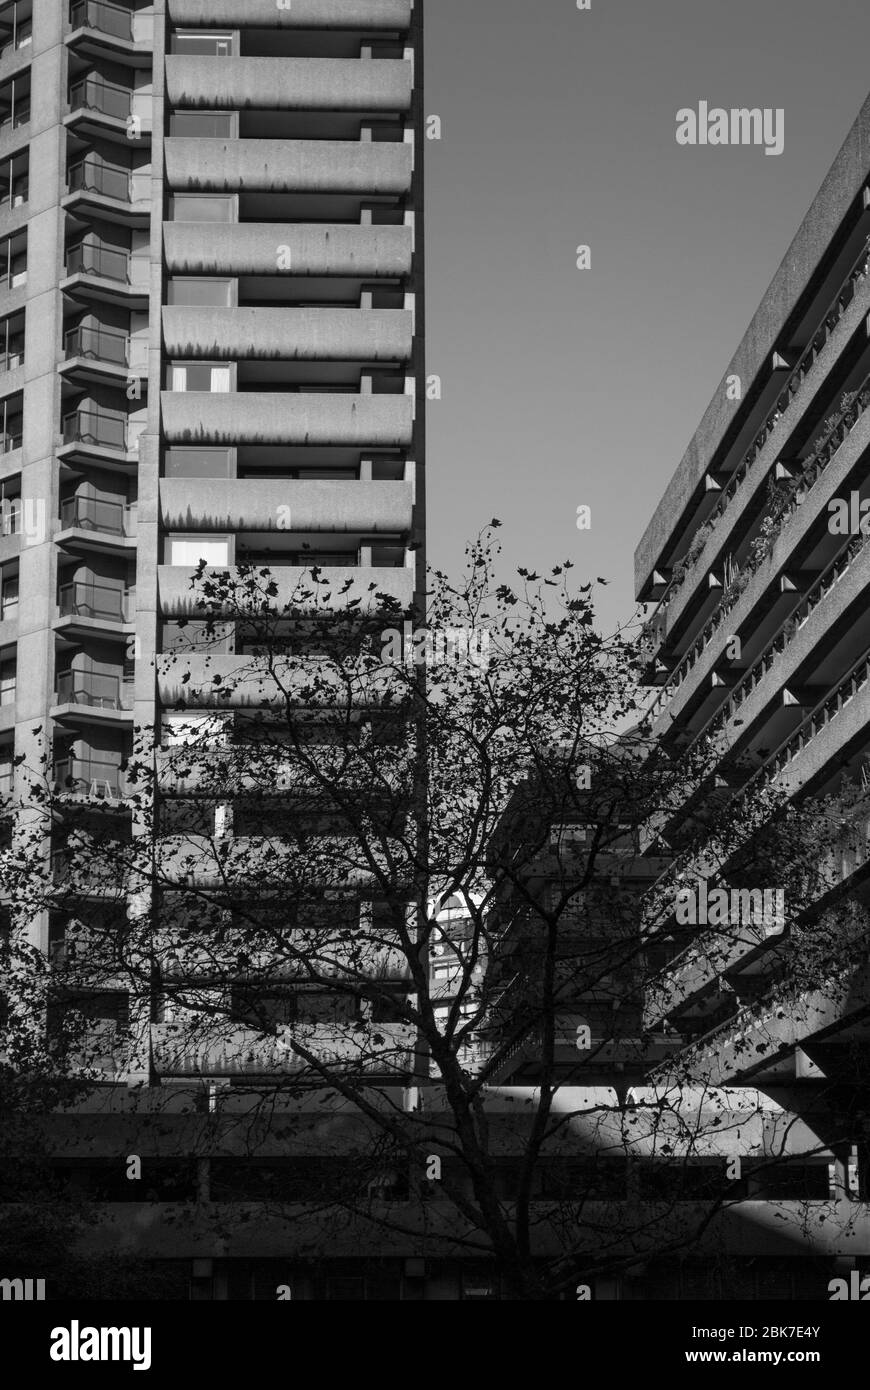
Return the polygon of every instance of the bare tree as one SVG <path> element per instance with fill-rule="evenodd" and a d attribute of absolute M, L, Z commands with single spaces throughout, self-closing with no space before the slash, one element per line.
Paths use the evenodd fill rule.
<path fill-rule="evenodd" d="M 721 775 L 722 751 L 706 741 L 666 755 L 651 734 L 640 651 L 631 630 L 604 637 L 595 630 L 593 586 L 572 587 L 567 563 L 545 577 L 521 570 L 515 588 L 498 581 L 494 524 L 471 548 L 461 582 L 433 573 L 424 624 L 376 591 L 334 590 L 316 567 L 290 592 L 278 569 L 199 570 L 191 582 L 188 628 L 154 673 L 165 712 L 160 729 L 140 729 L 121 805 L 95 805 L 94 789 L 54 785 L 44 767 L 20 769 L 27 811 L 0 863 L 0 882 L 18 922 L 47 909 L 67 925 L 50 983 L 49 1036 L 84 1028 L 102 1073 L 139 1077 L 144 1093 L 186 1077 L 204 1096 L 195 1152 L 206 1159 L 230 1125 L 258 1164 L 213 1164 L 202 1192 L 231 1230 L 234 1196 L 282 1216 L 294 1251 L 389 1251 L 410 1238 L 428 1254 L 490 1260 L 510 1298 L 552 1299 L 671 1252 L 718 1248 L 747 1194 L 782 1191 L 782 1165 L 792 1168 L 791 1193 L 855 1137 L 855 1114 L 831 1111 L 823 1133 L 761 1094 L 748 1115 L 693 1035 L 707 1034 L 735 1012 L 733 998 L 695 1012 L 678 1035 L 655 1007 L 674 956 L 724 980 L 734 951 L 773 949 L 776 984 L 798 996 L 856 978 L 864 909 L 841 894 L 835 861 L 844 831 L 828 806 L 792 804 L 773 784 L 733 768 L 737 792 Z M 680 924 L 680 892 L 699 881 L 748 894 L 788 884 L 783 920 Z M 107 995 L 127 1001 L 100 1037 Z"/>

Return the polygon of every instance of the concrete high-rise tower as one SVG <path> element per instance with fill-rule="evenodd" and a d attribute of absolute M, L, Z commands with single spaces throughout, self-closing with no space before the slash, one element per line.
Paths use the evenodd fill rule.
<path fill-rule="evenodd" d="M 422 13 L 417 0 L 16 0 L 0 5 L 0 244 L 3 248 L 0 498 L 0 783 L 12 791 L 16 756 L 31 766 L 46 752 L 71 825 L 98 803 L 125 815 L 125 770 L 138 726 L 171 750 L 179 717 L 167 665 L 189 608 L 190 576 L 202 559 L 211 568 L 266 561 L 288 593 L 306 567 L 393 596 L 407 610 L 424 587 L 424 396 Z M 148 1076 L 141 1066 L 112 1074 L 98 1104 L 112 1115 L 103 1127 L 86 1110 L 60 1144 L 69 1163 L 108 1172 L 119 1154 L 117 1126 L 126 1084 Z M 87 1005 L 111 1058 L 113 1032 L 129 1023 L 130 1005 L 119 985 L 108 983 Z M 66 947 L 64 914 L 45 911 L 31 925 L 39 948 L 62 962 Z M 192 1251 L 154 1239 L 146 1253 L 183 1261 Z M 133 1218 L 129 1201 L 106 1240 L 123 1244 Z M 183 1083 L 186 1062 L 162 1056 L 162 1075 Z M 196 623 L 185 623 L 186 660 L 196 669 Z M 62 874 L 63 825 L 53 843 Z M 212 1266 L 186 1271 L 209 1284 Z M 207 1165 L 199 1164 L 200 1196 L 207 1190 Z M 245 660 L 230 640 L 228 659 Z"/>

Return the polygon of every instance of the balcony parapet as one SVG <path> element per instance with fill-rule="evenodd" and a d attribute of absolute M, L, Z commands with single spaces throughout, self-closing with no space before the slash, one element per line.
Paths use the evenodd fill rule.
<path fill-rule="evenodd" d="M 174 107 L 215 110 L 315 110 L 377 112 L 408 112 L 413 98 L 413 64 L 406 59 L 379 60 L 315 58 L 182 56 L 169 54 L 166 59 L 167 98 Z"/>
<path fill-rule="evenodd" d="M 754 564 L 737 576 L 739 583 L 726 588 L 718 605 L 699 636 L 671 674 L 650 709 L 650 714 L 654 717 L 661 714 L 674 692 L 685 679 L 728 619 L 732 628 L 740 625 L 749 610 L 745 606 L 746 596 L 757 598 L 759 574 L 766 574 L 770 560 L 789 533 L 788 529 L 797 512 L 809 502 L 812 513 L 813 491 L 821 479 L 837 476 L 837 471 L 829 467 L 835 459 L 840 462 L 841 451 L 854 435 L 862 439 L 861 426 L 866 423 L 867 408 L 870 403 L 870 376 L 867 377 L 848 408 L 838 413 L 838 419 L 826 434 L 824 441 L 804 464 L 802 474 L 788 502 L 777 514 L 775 526 L 765 550 L 757 556 Z"/>
<path fill-rule="evenodd" d="M 413 313 L 405 310 L 365 310 L 361 309 L 236 307 L 230 308 L 170 307 L 162 309 L 165 353 L 177 358 L 192 356 L 206 359 L 315 361 L 328 360 L 373 363 L 409 362 L 413 351 Z"/>
<path fill-rule="evenodd" d="M 189 833 L 165 836 L 158 844 L 156 870 L 160 881 L 170 886 L 191 886 L 200 891 L 216 889 L 238 900 L 253 890 L 260 891 L 266 884 L 285 887 L 294 869 L 298 871 L 299 849 L 291 838 L 244 836 L 225 838 Z M 306 835 L 306 879 L 309 884 L 332 888 L 336 886 L 336 864 L 340 865 L 341 890 L 348 893 L 357 889 L 364 895 L 374 894 L 383 881 L 360 851 L 353 838 L 339 835 L 312 835 L 309 825 Z M 380 876 L 395 879 L 395 862 L 401 862 L 402 850 L 397 844 L 394 848 L 394 861 L 388 862 L 386 852 L 376 846 L 372 849 Z M 399 890 L 411 892 L 407 885 L 399 884 Z"/>
<path fill-rule="evenodd" d="M 413 523 L 413 485 L 405 482 L 383 481 L 162 479 L 160 485 L 161 522 L 168 530 L 222 532 L 282 532 L 317 533 L 408 534 Z"/>
<path fill-rule="evenodd" d="M 368 709 L 401 702 L 407 691 L 407 684 L 394 668 L 380 663 L 369 669 L 362 663 L 339 672 L 333 662 L 308 659 L 274 657 L 269 660 L 250 656 L 211 655 L 194 652 L 160 656 L 157 660 L 159 698 L 165 707 L 236 709 L 241 708 L 335 708 Z"/>
<path fill-rule="evenodd" d="M 865 241 L 808 343 L 787 377 L 773 409 L 767 415 L 760 430 L 731 477 L 714 510 L 705 520 L 705 527 L 715 523 L 729 508 L 734 498 L 741 489 L 757 459 L 764 450 L 798 394 L 803 383 L 823 353 L 842 320 L 846 315 L 870 270 L 870 236 Z M 673 600 L 686 578 L 687 570 L 684 566 L 679 576 L 674 576 L 659 602 L 659 611 L 664 611 Z"/>
<path fill-rule="evenodd" d="M 369 1074 L 405 1074 L 413 1069 L 415 1031 L 405 1025 L 389 1024 L 354 1027 L 350 1025 L 294 1025 L 280 1031 L 285 1037 L 265 1038 L 255 1030 L 241 1027 L 210 1028 L 196 1019 L 190 1025 L 157 1025 L 152 1028 L 152 1044 L 155 1066 L 163 1074 L 185 1075 L 240 1076 L 248 1074 L 292 1075 L 311 1071 L 311 1064 L 290 1047 L 290 1037 L 321 1065 L 343 1066 Z"/>
<path fill-rule="evenodd" d="M 411 191 L 415 151 L 410 143 L 253 139 L 222 140 L 171 136 L 165 142 L 166 186 L 174 190 L 232 193 L 282 192 L 335 193 L 403 196 Z"/>
<path fill-rule="evenodd" d="M 663 1063 L 650 1074 L 650 1081 L 657 1084 L 688 1075 L 710 1086 L 730 1086 L 738 1078 L 746 1080 L 776 1064 L 810 1039 L 848 1028 L 849 1022 L 865 1014 L 870 1000 L 870 975 L 866 966 L 860 966 L 821 982 L 816 990 L 790 991 L 779 982 L 772 986 L 762 997 L 739 1009 L 704 1037 L 679 1051 L 676 1060 Z"/>
<path fill-rule="evenodd" d="M 779 426 L 784 419 L 788 422 L 791 417 L 780 411 L 775 413 L 768 428 L 763 431 L 721 495 L 713 511 L 706 519 L 698 535 L 709 534 L 708 542 L 690 551 L 659 601 L 649 627 L 658 632 L 660 641 L 673 627 L 683 606 L 679 601 L 680 595 L 691 595 L 696 587 L 695 578 L 710 566 L 710 546 L 718 541 L 719 528 L 715 525 L 731 510 L 732 503 L 741 495 L 758 459 L 771 453 L 767 445 L 785 437 Z M 859 303 L 850 295 L 844 314 L 856 303 L 838 337 L 851 334 L 866 311 L 867 294 L 862 295 Z M 855 409 L 851 407 L 838 412 L 839 418 L 829 429 L 817 455 L 824 455 L 830 443 L 837 436 L 843 422 Z M 866 248 L 862 253 L 860 285 L 870 284 L 867 278 L 870 257 Z M 808 361 L 807 372 L 813 367 L 821 354 L 808 351 L 800 361 Z M 815 455 L 803 463 L 804 475 L 812 471 Z M 769 470 L 769 463 L 757 471 L 760 480 Z M 678 667 L 668 681 L 668 686 L 676 683 Z M 797 381 L 796 394 L 804 383 L 805 375 Z M 859 391 L 868 384 L 866 380 Z"/>
<path fill-rule="evenodd" d="M 414 400 L 410 395 L 331 393 L 246 393 L 162 392 L 161 401 L 165 438 L 171 444 L 272 444 L 337 445 L 406 448 L 413 442 Z"/>
<path fill-rule="evenodd" d="M 168 0 L 167 8 L 171 22 L 188 27 L 219 27 L 236 28 L 243 20 L 246 27 L 278 29 L 288 28 L 386 30 L 408 31 L 412 21 L 413 0 L 294 0 L 290 8 L 278 9 L 273 0 Z"/>
<path fill-rule="evenodd" d="M 356 612 L 370 614 L 389 608 L 399 614 L 408 612 L 413 606 L 416 576 L 412 569 L 364 567 L 322 568 L 315 582 L 310 568 L 294 567 L 272 571 L 272 578 L 277 589 L 272 599 L 276 614 L 288 610 L 304 612 L 343 610 L 352 602 L 357 602 Z M 194 618 L 204 616 L 206 611 L 198 597 L 202 590 L 187 566 L 158 566 L 158 593 L 162 616 L 172 618 Z M 234 609 L 228 604 L 214 613 L 215 617 L 234 617 Z M 224 571 L 210 568 L 203 573 L 206 580 L 215 580 Z"/>
<path fill-rule="evenodd" d="M 727 732 L 729 745 L 735 730 L 727 728 L 737 714 L 741 714 L 739 729 L 745 733 L 754 720 L 753 708 L 759 705 L 766 691 L 768 698 L 788 681 L 790 669 L 797 667 L 812 651 L 819 637 L 834 621 L 836 615 L 821 605 L 835 591 L 841 611 L 844 605 L 859 598 L 866 587 L 866 562 L 870 553 L 870 538 L 860 535 L 855 537 L 813 583 L 785 625 L 741 679 L 721 708 L 697 734 L 690 747 L 705 739 L 715 739 Z M 770 684 L 766 679 L 776 669 L 777 680 Z M 818 622 L 809 622 L 818 612 Z M 782 659 L 788 656 L 788 665 Z"/>
<path fill-rule="evenodd" d="M 365 277 L 408 277 L 413 269 L 414 229 L 411 225 L 394 226 L 246 223 L 222 224 L 164 222 L 163 227 L 165 253 L 168 269 L 175 274 L 273 275 L 286 247 L 294 275 L 339 275 Z"/>

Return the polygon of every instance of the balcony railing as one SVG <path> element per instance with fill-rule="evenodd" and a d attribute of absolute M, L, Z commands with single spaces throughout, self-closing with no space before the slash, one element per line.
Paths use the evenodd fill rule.
<path fill-rule="evenodd" d="M 130 354 L 130 336 L 116 330 L 82 325 L 67 332 L 65 336 L 65 358 L 83 357 L 125 367 L 129 364 Z"/>
<path fill-rule="evenodd" d="M 794 367 L 777 399 L 776 407 L 767 417 L 761 429 L 722 493 L 713 511 L 705 520 L 705 526 L 716 522 L 725 512 L 745 480 L 749 471 L 797 393 L 801 385 L 823 350 L 854 297 L 856 287 L 870 270 L 870 238 L 868 236 L 807 347 Z M 659 602 L 658 612 L 667 607 L 683 585 L 673 579 Z"/>
<path fill-rule="evenodd" d="M 67 253 L 67 275 L 86 274 L 126 284 L 130 284 L 130 270 L 131 258 L 128 252 L 81 243 L 75 246 L 70 247 Z"/>
<path fill-rule="evenodd" d="M 692 747 L 704 738 L 713 737 L 720 732 L 761 682 L 782 654 L 788 647 L 818 605 L 851 567 L 855 560 L 865 549 L 870 538 L 860 535 L 855 537 L 818 578 L 804 596 L 799 606 L 791 616 L 785 629 L 776 636 L 734 689 L 723 707 L 699 733 L 692 742 Z"/>
<path fill-rule="evenodd" d="M 130 202 L 132 198 L 132 179 L 129 171 L 115 166 L 99 164 L 90 158 L 69 167 L 67 176 L 69 192 L 88 191 L 123 202 Z"/>
<path fill-rule="evenodd" d="M 19 369 L 24 363 L 24 341 L 23 334 L 5 351 L 0 348 L 0 374 Z"/>
<path fill-rule="evenodd" d="M 5 135 L 10 130 L 16 130 L 29 122 L 31 115 L 31 104 L 29 97 L 15 102 L 13 109 L 0 119 L 0 136 Z"/>
<path fill-rule="evenodd" d="M 127 448 L 127 439 L 126 418 L 105 415 L 91 410 L 78 410 L 64 417 L 63 426 L 63 436 L 65 444 L 79 443 L 126 452 Z"/>
<path fill-rule="evenodd" d="M 103 0 L 73 0 L 70 10 L 70 23 L 73 30 L 85 27 L 97 30 L 107 35 L 124 39 L 129 41 L 133 41 L 133 17 L 130 10 Z"/>
<path fill-rule="evenodd" d="M 25 173 L 13 177 L 6 187 L 6 191 L 0 200 L 0 209 L 13 211 L 25 205 L 29 199 L 29 175 Z"/>
<path fill-rule="evenodd" d="M 762 785 L 770 784 L 826 726 L 831 723 L 858 693 L 866 696 L 870 678 L 870 655 L 864 654 L 827 698 L 818 705 L 804 721 L 796 732 L 777 749 L 755 776 Z"/>
<path fill-rule="evenodd" d="M 116 764 L 98 761 L 67 758 L 56 762 L 54 766 L 54 783 L 58 790 L 70 795 L 84 795 L 101 799 L 108 797 L 119 799 L 125 795 L 125 783 L 123 773 Z"/>
<path fill-rule="evenodd" d="M 86 109 L 107 116 L 125 121 L 130 117 L 132 106 L 132 94 L 129 89 L 116 84 L 88 77 L 74 84 L 70 91 L 70 110 Z"/>
<path fill-rule="evenodd" d="M 126 503 L 99 500 L 94 498 L 76 497 L 64 500 L 61 504 L 61 520 L 63 529 L 73 528 L 121 537 L 128 537 L 135 532 L 135 508 Z"/>
<path fill-rule="evenodd" d="M 778 530 L 773 538 L 773 544 L 782 527 L 799 504 L 798 495 L 802 489 L 805 494 L 818 481 L 841 446 L 870 405 L 870 375 L 867 375 L 857 390 L 853 401 L 840 411 L 815 452 L 804 462 L 800 484 L 788 507 L 780 514 Z M 694 666 L 730 612 L 733 605 L 725 594 L 699 636 L 667 680 L 649 712 L 652 716 L 659 710 L 669 696 L 682 682 Z"/>
<path fill-rule="evenodd" d="M 117 711 L 131 709 L 133 700 L 133 682 L 120 677 L 75 671 L 70 671 L 58 674 L 57 691 L 57 703 L 63 705 L 70 704 Z"/>
<path fill-rule="evenodd" d="M 60 587 L 59 596 L 60 617 L 77 616 L 121 623 L 130 622 L 134 604 L 133 591 L 118 589 L 98 582 L 76 581 Z"/>

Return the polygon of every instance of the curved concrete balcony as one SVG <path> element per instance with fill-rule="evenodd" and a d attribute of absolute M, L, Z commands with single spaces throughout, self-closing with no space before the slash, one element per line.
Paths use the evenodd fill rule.
<path fill-rule="evenodd" d="M 323 568 L 315 585 L 309 569 L 293 568 L 274 570 L 273 577 L 278 592 L 274 597 L 275 611 L 279 613 L 288 607 L 304 611 L 343 610 L 352 602 L 357 604 L 356 612 L 369 613 L 394 605 L 404 612 L 410 609 L 414 601 L 415 571 L 409 568 Z M 192 572 L 188 566 L 158 566 L 158 595 L 162 617 L 173 618 L 202 616 L 204 609 L 198 601 L 199 588 L 192 585 Z M 232 618 L 234 611 L 227 605 L 221 615 Z M 224 572 L 212 569 L 206 572 L 206 578 Z M 348 580 L 353 581 L 349 589 L 344 591 Z"/>
<path fill-rule="evenodd" d="M 413 484 L 403 482 L 204 479 L 163 479 L 160 483 L 160 508 L 162 525 L 172 531 L 245 532 L 309 532 L 407 534 L 411 529 L 413 518 Z"/>
<path fill-rule="evenodd" d="M 168 443 L 198 445 L 272 444 L 333 445 L 394 448 L 409 448 L 413 439 L 414 399 L 409 395 L 390 394 L 368 395 L 338 393 L 252 392 L 248 393 L 162 392 L 161 399 L 164 435 Z"/>
<path fill-rule="evenodd" d="M 259 708 L 314 707 L 363 709 L 380 707 L 387 700 L 399 702 L 408 688 L 398 669 L 379 663 L 370 671 L 361 665 L 340 673 L 331 661 L 321 662 L 314 658 L 295 658 L 273 657 L 271 667 L 265 659 L 244 655 L 211 654 L 191 652 L 156 657 L 159 698 L 167 708 L 182 704 L 189 708 Z"/>
<path fill-rule="evenodd" d="M 286 253 L 278 249 L 289 248 L 293 275 L 343 275 L 357 277 L 407 277 L 413 272 L 414 229 L 410 226 L 374 226 L 307 224 L 220 224 L 169 222 L 163 223 L 165 260 L 171 274 L 274 275 L 280 261 L 286 265 Z"/>
<path fill-rule="evenodd" d="M 158 789 L 166 796 L 177 798 L 199 797 L 224 799 L 240 795 L 255 795 L 258 799 L 279 798 L 286 804 L 292 799 L 300 806 L 322 805 L 328 796 L 314 778 L 276 746 L 271 756 L 259 750 L 253 753 L 249 747 L 227 746 L 211 750 L 200 750 L 194 747 L 159 749 L 155 755 L 155 773 Z M 372 791 L 370 769 L 341 770 L 340 786 L 346 790 L 356 789 L 372 801 L 376 799 Z"/>
<path fill-rule="evenodd" d="M 213 110 L 307 110 L 405 112 L 410 109 L 413 90 L 413 64 L 407 60 L 377 60 L 314 58 L 183 56 L 172 55 L 166 57 L 166 86 L 169 103 L 177 107 Z"/>
<path fill-rule="evenodd" d="M 347 193 L 366 195 L 405 195 L 411 190 L 414 156 L 410 143 L 379 143 L 264 139 L 208 140 L 186 137 L 169 137 L 165 143 L 166 186 L 174 190 L 229 193 L 276 192 Z"/>
<path fill-rule="evenodd" d="M 294 0 L 290 9 L 278 9 L 274 0 L 168 0 L 168 13 L 172 23 L 194 27 L 263 27 L 267 28 L 360 29 L 364 30 L 387 29 L 407 30 L 411 24 L 412 0 Z"/>
<path fill-rule="evenodd" d="M 251 976 L 275 984 L 299 982 L 310 984 L 315 976 L 318 981 L 335 981 L 353 985 L 362 981 L 404 983 L 411 979 L 411 964 L 403 951 L 367 940 L 356 940 L 346 932 L 311 932 L 298 931 L 288 939 L 286 957 L 272 952 L 264 961 L 254 952 L 249 969 Z M 220 952 L 209 940 L 198 951 L 193 947 L 176 948 L 170 957 L 168 950 L 161 953 L 164 980 L 210 983 L 234 978 L 238 968 L 236 950 Z M 298 951 L 298 958 L 293 958 L 291 951 Z"/>
<path fill-rule="evenodd" d="M 290 1037 L 321 1064 L 345 1066 L 371 1074 L 406 1073 L 413 1068 L 415 1031 L 404 1025 L 297 1025 L 282 1030 L 283 1038 L 267 1039 L 255 1030 L 242 1027 L 208 1027 L 202 1020 L 193 1020 L 186 1028 L 184 1023 L 157 1025 L 152 1028 L 152 1043 L 155 1067 L 162 1074 L 228 1076 L 263 1073 L 289 1075 L 310 1071 L 311 1064 L 291 1048 Z"/>
<path fill-rule="evenodd" d="M 191 887 L 197 891 L 216 890 L 238 900 L 241 895 L 259 892 L 267 884 L 286 887 L 290 870 L 299 864 L 299 848 L 294 842 L 277 838 L 247 837 L 220 840 L 202 835 L 180 835 L 165 836 L 157 845 L 156 876 L 162 884 L 173 887 Z M 340 886 L 342 892 L 355 889 L 370 892 L 381 886 L 360 844 L 351 838 L 334 836 L 318 836 L 308 833 L 306 837 L 306 881 L 310 886 L 320 882 L 325 889 Z M 374 842 L 370 852 L 381 859 L 380 870 L 388 879 L 396 876 L 395 866 L 390 864 Z M 397 863 L 402 853 L 401 847 L 396 845 Z"/>
<path fill-rule="evenodd" d="M 173 357 L 228 358 L 235 360 L 324 360 L 374 362 L 409 362 L 413 349 L 414 316 L 410 311 L 313 308 L 304 309 L 249 307 L 223 308 L 170 307 L 162 309 L 165 352 Z"/>

